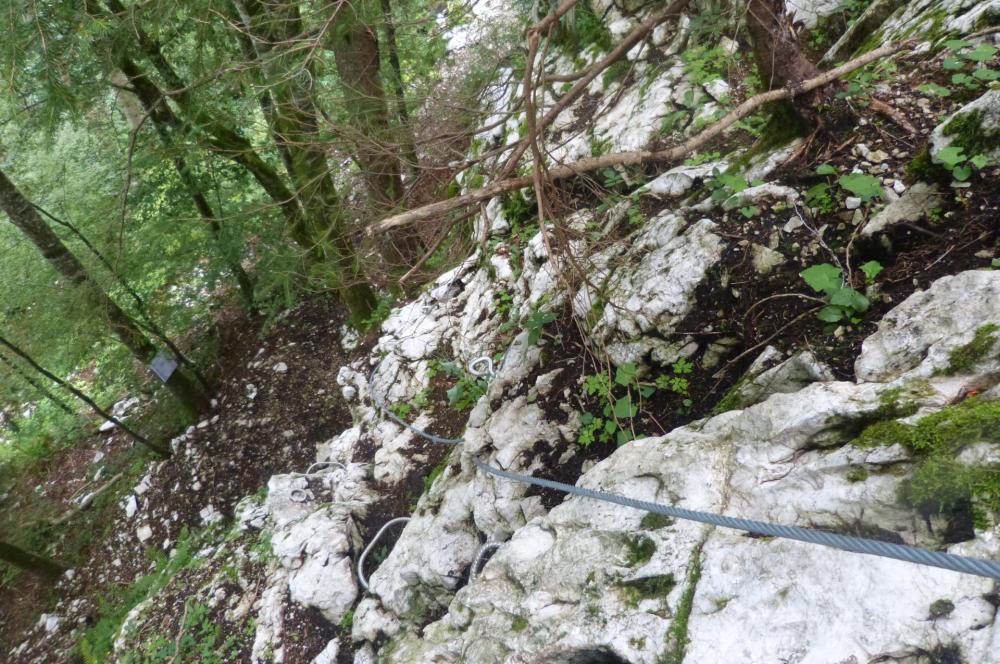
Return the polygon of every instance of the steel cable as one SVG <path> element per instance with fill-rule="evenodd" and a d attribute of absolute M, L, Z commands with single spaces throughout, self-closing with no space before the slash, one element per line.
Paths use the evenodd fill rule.
<path fill-rule="evenodd" d="M 627 497 L 504 470 L 490 465 L 476 455 L 471 455 L 475 466 L 488 474 L 501 478 L 675 518 L 749 532 L 759 535 L 794 540 L 860 554 L 871 555 L 1000 580 L 1000 562 L 846 535 L 810 528 L 783 525 L 681 508 Z M 463 444 L 464 439 L 444 438 L 424 431 L 406 422 L 388 409 L 374 388 L 374 378 L 381 362 L 370 375 L 368 385 L 370 397 L 379 411 L 415 434 L 433 443 L 455 445 Z M 472 375 L 493 377 L 492 360 L 481 357 L 470 362 L 469 368 Z M 372 542 L 377 541 L 383 528 Z M 364 588 L 368 589 L 367 582 L 363 581 Z"/>

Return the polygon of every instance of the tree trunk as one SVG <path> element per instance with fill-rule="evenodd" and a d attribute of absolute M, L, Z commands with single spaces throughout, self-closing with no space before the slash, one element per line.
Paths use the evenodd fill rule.
<path fill-rule="evenodd" d="M 310 86 L 314 78 L 306 71 L 295 77 L 285 58 L 268 58 L 269 65 L 277 68 L 278 83 L 269 86 L 271 113 L 269 123 L 294 187 L 287 186 L 279 173 L 261 158 L 248 140 L 204 112 L 193 98 L 189 87 L 164 56 L 159 43 L 133 24 L 127 26 L 144 57 L 148 59 L 168 87 L 161 94 L 176 103 L 186 118 L 181 129 L 201 133 L 215 151 L 246 168 L 283 212 L 291 238 L 314 259 L 332 262 L 341 281 L 338 291 L 355 323 L 365 319 L 375 306 L 376 298 L 368 283 L 358 279 L 359 274 L 338 196 L 329 175 L 324 147 L 317 139 L 316 111 Z M 267 9 L 277 12 L 277 16 L 267 15 L 261 30 L 279 30 L 278 41 L 271 42 L 266 33 L 261 35 L 251 26 L 247 30 L 264 45 L 290 40 L 286 45 L 294 48 L 300 23 L 296 5 L 267 3 Z M 88 0 L 89 12 L 124 19 L 128 12 L 118 0 L 104 0 L 109 12 L 98 12 L 92 0 Z M 237 7 L 251 17 L 261 17 L 265 9 L 262 3 L 253 1 Z M 148 76 L 139 76 L 138 80 L 160 92 Z M 134 72 L 141 73 L 134 62 L 130 62 Z M 301 51 L 293 48 L 298 58 L 304 57 Z M 125 71 L 133 82 L 138 79 Z"/>
<path fill-rule="evenodd" d="M 235 280 L 248 310 L 254 310 L 254 287 L 253 282 L 242 266 L 239 260 L 222 242 L 222 229 L 218 218 L 202 191 L 197 179 L 184 158 L 175 150 L 173 133 L 180 124 L 156 86 L 145 82 L 141 73 L 127 58 L 121 57 L 122 64 L 132 72 L 132 76 L 121 73 L 130 83 L 146 114 L 151 120 L 163 146 L 169 152 L 172 163 L 199 214 L 208 225 L 211 233 L 224 262 Z"/>
<path fill-rule="evenodd" d="M 53 581 L 59 578 L 66 570 L 64 566 L 53 560 L 27 551 L 4 541 L 0 541 L 0 559 L 15 566 L 38 574 Z"/>
<path fill-rule="evenodd" d="M 391 125 L 380 72 L 381 55 L 376 31 L 362 19 L 363 3 L 353 4 L 345 3 L 337 6 L 334 27 L 329 32 L 329 46 L 333 52 L 343 92 L 343 102 L 353 129 L 359 134 L 355 141 L 358 161 L 363 170 L 371 198 L 377 209 L 387 210 L 397 205 L 403 196 L 400 153 L 414 152 L 411 139 L 409 147 Z M 394 231 L 379 239 L 379 251 L 389 264 L 389 268 L 409 265 L 422 254 L 424 247 L 419 235 L 404 231 Z M 391 27 L 391 18 L 384 2 L 381 9 Z M 398 90 L 402 102 L 401 81 Z M 401 131 L 409 131 L 408 122 Z"/>
<path fill-rule="evenodd" d="M 141 363 L 148 364 L 156 354 L 157 349 L 145 335 L 134 320 L 129 317 L 90 276 L 85 268 L 44 221 L 32 205 L 11 182 L 4 172 L 0 170 L 0 208 L 37 248 L 52 267 L 72 284 L 81 288 L 99 312 L 104 314 L 111 330 Z M 206 396 L 184 368 L 179 368 L 165 384 L 183 406 L 193 414 L 200 412 L 207 404 Z"/>
<path fill-rule="evenodd" d="M 106 421 L 111 422 L 119 427 L 133 439 L 164 458 L 170 456 L 170 449 L 164 445 L 150 441 L 130 428 L 121 421 L 101 408 L 90 398 L 71 384 L 63 380 L 43 367 L 22 349 L 0 334 L 0 344 L 12 352 L 26 363 L 35 371 L 68 391 L 88 406 L 99 416 Z"/>
<path fill-rule="evenodd" d="M 796 86 L 821 74 L 821 70 L 804 55 L 786 10 L 785 0 L 749 0 L 746 19 L 755 59 L 762 82 L 767 90 Z M 791 108 L 804 120 L 814 127 L 820 127 L 822 119 L 816 110 L 819 103 L 828 96 L 828 91 L 822 88 L 782 103 L 786 109 Z"/>
<path fill-rule="evenodd" d="M 392 71 L 392 79 L 399 125 L 400 147 L 411 177 L 416 175 L 419 162 L 416 152 L 414 135 L 409 116 L 403 83 L 401 66 L 396 39 L 396 33 L 392 10 L 391 0 L 381 0 L 381 4 L 384 26 L 386 47 L 388 58 Z"/>
<path fill-rule="evenodd" d="M 359 323 L 369 316 L 375 305 L 376 298 L 371 288 L 361 277 L 348 234 L 347 219 L 330 173 L 326 147 L 320 139 L 318 109 L 315 102 L 313 83 L 315 76 L 311 65 L 295 45 L 302 28 L 298 7 L 293 4 L 275 4 L 250 0 L 235 4 L 250 34 L 265 77 L 275 79 L 268 87 L 267 117 L 272 135 L 283 155 L 296 191 L 296 197 L 303 212 L 302 231 L 312 241 L 312 253 L 318 259 L 332 263 L 340 283 L 338 290 L 355 323 Z"/>

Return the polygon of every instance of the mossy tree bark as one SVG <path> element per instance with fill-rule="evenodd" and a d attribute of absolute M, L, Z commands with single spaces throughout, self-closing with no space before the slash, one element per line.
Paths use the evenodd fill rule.
<path fill-rule="evenodd" d="M 385 210 L 393 208 L 402 200 L 401 154 L 414 151 L 411 137 L 409 145 L 401 136 L 410 128 L 404 125 L 398 130 L 392 126 L 381 76 L 381 53 L 377 34 L 369 19 L 383 13 L 383 20 L 391 19 L 384 6 L 377 6 L 370 0 L 362 0 L 355 3 L 340 3 L 335 10 L 335 20 L 328 34 L 328 47 L 332 50 L 341 84 L 344 108 L 350 119 L 351 129 L 357 133 L 355 141 L 357 159 L 363 170 L 371 198 L 376 207 Z M 423 249 L 419 236 L 413 233 L 395 231 L 386 236 L 382 251 L 391 264 L 407 264 L 419 256 Z M 392 50 L 396 57 L 394 66 L 398 66 L 398 55 Z"/>
<path fill-rule="evenodd" d="M 7 215 L 12 223 L 33 243 L 42 255 L 55 270 L 83 292 L 98 312 L 103 315 L 111 331 L 142 364 L 149 364 L 157 353 L 156 347 L 132 318 L 113 301 L 107 293 L 90 275 L 84 266 L 44 221 L 34 207 L 9 179 L 4 172 L 0 170 L 0 207 Z M 181 366 L 166 383 L 168 389 L 186 409 L 195 414 L 207 407 L 207 397 L 194 378 L 188 375 L 187 370 Z"/>
<path fill-rule="evenodd" d="M 15 566 L 38 574 L 50 580 L 56 580 L 68 569 L 52 559 L 32 553 L 4 541 L 0 540 L 0 559 Z"/>
<path fill-rule="evenodd" d="M 792 27 L 792 22 L 787 12 L 785 0 L 750 0 L 747 6 L 746 21 L 759 74 L 767 90 L 794 87 L 821 74 L 821 70 L 806 57 Z M 814 126 L 819 126 L 820 120 L 816 107 L 826 96 L 826 90 L 821 88 L 809 93 L 781 103 L 786 108 L 793 108 L 798 115 Z"/>

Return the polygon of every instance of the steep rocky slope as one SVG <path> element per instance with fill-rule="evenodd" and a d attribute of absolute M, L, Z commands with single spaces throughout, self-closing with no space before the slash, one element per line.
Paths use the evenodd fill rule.
<path fill-rule="evenodd" d="M 238 656 L 256 662 L 712 662 L 1000 662 L 999 591 L 995 580 L 675 520 L 490 476 L 474 465 L 474 455 L 499 468 L 690 509 L 834 531 L 988 559 L 1000 559 L 1000 346 L 1000 273 L 998 266 L 1000 92 L 985 83 L 941 95 L 951 76 L 942 61 L 996 40 L 994 32 L 942 50 L 943 41 L 996 24 L 1000 2 L 876 0 L 844 33 L 826 35 L 834 61 L 862 46 L 911 37 L 924 41 L 915 49 L 854 79 L 857 125 L 792 140 L 776 127 L 748 122 L 676 168 L 607 171 L 556 192 L 565 223 L 540 229 L 530 202 L 516 195 L 490 201 L 475 222 L 478 251 L 389 315 L 379 333 L 338 368 L 334 385 L 350 408 L 351 426 L 317 446 L 314 466 L 272 476 L 263 491 L 233 508 L 234 523 L 216 526 L 204 572 L 135 608 L 118 635 L 117 654 L 150 653 L 155 639 L 194 592 L 245 646 Z M 722 37 L 701 60 L 689 55 L 705 38 L 703 17 L 693 14 L 660 29 L 629 54 L 627 65 L 595 81 L 544 138 L 552 162 L 670 142 L 692 134 L 751 92 L 738 44 Z M 472 148 L 480 154 L 517 138 L 524 117 L 502 115 L 520 92 L 511 84 L 494 95 L 496 115 Z M 831 322 L 832 296 L 799 275 L 823 265 L 856 289 Z M 548 73 L 563 76 L 595 60 L 602 49 L 596 44 L 550 55 Z M 615 38 L 642 19 L 632 8 L 596 1 L 593 8 Z M 815 1 L 796 8 L 815 38 L 841 4 Z M 381 399 L 397 418 L 442 437 L 464 437 L 463 446 L 434 445 L 380 410 Z M 986 160 L 959 181 L 949 176 L 956 147 Z M 410 521 L 389 527 L 362 567 L 368 591 L 357 582 L 360 552 L 392 517 Z M 485 355 L 497 366 L 489 381 L 470 375 L 469 364 Z M 868 111 L 869 96 L 893 105 L 906 124 Z M 318 625 L 303 648 L 301 624 Z M 198 437 L 176 441 L 195 451 Z"/>

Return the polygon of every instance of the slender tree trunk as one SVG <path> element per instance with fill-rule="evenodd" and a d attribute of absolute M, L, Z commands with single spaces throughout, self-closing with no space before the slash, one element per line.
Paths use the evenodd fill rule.
<path fill-rule="evenodd" d="M 401 149 L 411 176 L 415 175 L 419 163 L 415 147 L 415 141 L 406 101 L 400 60 L 397 46 L 395 25 L 392 10 L 391 0 L 381 0 L 387 54 L 392 71 L 392 80 L 399 123 L 399 132 L 401 143 Z"/>
<path fill-rule="evenodd" d="M 166 86 L 161 95 L 176 103 L 186 118 L 183 128 L 203 135 L 213 150 L 246 168 L 283 212 L 292 239 L 314 259 L 332 262 L 341 280 L 338 290 L 355 323 L 365 320 L 375 306 L 376 298 L 369 284 L 361 279 L 338 196 L 329 175 L 324 147 L 316 139 L 317 129 L 316 114 L 309 87 L 314 77 L 289 75 L 298 69 L 285 68 L 279 72 L 279 83 L 270 87 L 271 127 L 295 189 L 289 188 L 278 173 L 259 156 L 248 140 L 203 111 L 193 98 L 190 89 L 164 55 L 160 44 L 131 22 L 128 29 L 143 56 L 152 64 Z M 277 22 L 266 21 L 268 30 L 284 30 L 291 39 L 297 36 L 298 10 L 296 5 L 267 3 L 267 9 L 278 12 Z M 126 21 L 129 12 L 118 0 L 102 0 L 108 11 L 98 10 L 95 0 L 87 0 L 89 13 Z M 254 17 L 264 15 L 263 3 L 253 0 L 240 9 Z M 148 77 L 142 77 L 149 86 L 156 87 Z M 130 61 L 133 71 L 141 73 L 135 63 Z M 252 25 L 247 32 L 257 38 Z M 288 65 L 280 59 L 273 66 Z M 137 79 L 125 71 L 133 83 Z"/>
<path fill-rule="evenodd" d="M 38 574 L 52 581 L 56 580 L 66 571 L 66 567 L 52 559 L 35 554 L 3 541 L 0 541 L 0 559 L 15 566 Z"/>
<path fill-rule="evenodd" d="M 92 409 L 95 413 L 106 421 L 114 423 L 136 441 L 158 454 L 165 457 L 170 456 L 170 449 L 162 444 L 152 442 L 126 425 L 120 420 L 98 406 L 96 402 L 69 383 L 63 380 L 43 367 L 22 349 L 0 334 L 0 346 L 5 347 L 29 365 L 32 369 L 68 391 Z"/>
<path fill-rule="evenodd" d="M 33 378 L 26 372 L 18 366 L 4 353 L 0 353 L 0 362 L 8 367 L 11 371 L 52 402 L 61 410 L 70 415 L 76 415 L 75 411 L 49 390 Z"/>
<path fill-rule="evenodd" d="M 347 306 L 355 324 L 367 318 L 377 302 L 374 293 L 360 274 L 348 234 L 348 220 L 330 174 L 326 147 L 320 138 L 319 123 L 320 114 L 315 102 L 313 83 L 315 76 L 311 64 L 303 59 L 295 41 L 301 33 L 302 23 L 298 8 L 295 4 L 274 4 L 250 0 L 238 1 L 234 3 L 253 41 L 254 53 L 263 70 L 264 78 L 274 80 L 268 87 L 269 94 L 266 111 L 272 135 L 284 158 L 303 214 L 304 233 L 313 240 L 313 252 L 316 257 L 333 264 L 341 282 L 339 288 L 341 299 Z"/>
<path fill-rule="evenodd" d="M 75 225 L 52 214 L 36 204 L 32 203 L 33 207 L 40 213 L 54 223 L 65 228 L 81 241 L 84 245 L 126 291 L 135 303 L 136 309 L 145 322 L 143 326 L 147 329 L 157 338 L 165 344 L 179 361 L 185 364 L 204 389 L 210 390 L 211 386 L 207 379 L 198 368 L 167 335 L 148 312 L 143 299 L 103 254 Z"/>
<path fill-rule="evenodd" d="M 375 30 L 364 23 L 353 3 L 344 3 L 337 6 L 335 24 L 328 33 L 342 87 L 344 106 L 351 120 L 351 128 L 360 134 L 357 141 L 357 158 L 363 169 L 370 193 L 375 203 L 384 208 L 392 208 L 401 198 L 403 194 L 400 169 L 399 147 L 389 122 L 389 115 L 380 74 L 380 50 Z"/>
<path fill-rule="evenodd" d="M 399 203 L 403 195 L 399 152 L 407 150 L 391 126 L 380 71 L 381 55 L 376 31 L 363 20 L 364 3 L 372 0 L 361 0 L 357 3 L 344 3 L 337 6 L 334 27 L 328 31 L 329 45 L 333 52 L 343 92 L 343 102 L 353 129 L 357 132 L 356 151 L 373 202 L 377 208 L 390 209 Z M 380 243 L 380 251 L 391 266 L 407 265 L 420 256 L 424 248 L 419 235 L 411 232 L 397 232 L 389 233 Z"/>
<path fill-rule="evenodd" d="M 173 133 L 180 124 L 155 85 L 143 83 L 141 73 L 130 63 L 124 62 L 135 78 L 122 74 L 132 85 L 145 113 L 151 120 L 163 146 L 169 152 L 172 163 L 200 216 L 207 224 L 218 249 L 227 267 L 234 278 L 243 298 L 245 306 L 250 310 L 254 310 L 254 283 L 242 266 L 239 260 L 228 247 L 224 246 L 220 221 L 202 191 L 197 179 L 185 160 L 175 148 Z"/>
<path fill-rule="evenodd" d="M 105 316 L 111 330 L 141 363 L 148 364 L 156 354 L 157 350 L 153 343 L 148 339 L 134 320 L 123 311 L 91 277 L 85 268 L 44 221 L 32 205 L 0 170 L 0 208 L 37 248 L 52 267 L 72 284 L 82 289 L 96 308 Z M 205 394 L 182 365 L 166 383 L 167 389 L 193 414 L 202 411 L 208 402 Z"/>

